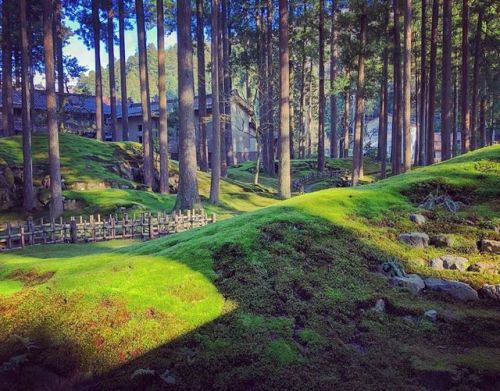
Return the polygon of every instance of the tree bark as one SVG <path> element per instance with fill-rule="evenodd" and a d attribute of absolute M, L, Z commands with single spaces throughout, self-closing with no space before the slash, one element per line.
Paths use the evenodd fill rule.
<path fill-rule="evenodd" d="M 11 0 L 4 0 L 2 10 L 2 114 L 3 136 L 9 136 L 15 134 L 13 111 L 13 95 L 12 72 L 12 49 L 11 26 L 10 20 L 11 18 Z"/>
<path fill-rule="evenodd" d="M 110 0 L 108 4 L 107 15 L 107 32 L 108 60 L 109 81 L 110 95 L 110 108 L 111 120 L 110 124 L 112 136 L 113 141 L 120 141 L 120 139 L 117 128 L 116 98 L 116 89 L 115 70 L 114 63 L 115 65 L 114 46 L 114 15 L 113 4 L 111 0 Z"/>
<path fill-rule="evenodd" d="M 343 123 L 343 158 L 348 158 L 349 152 L 349 146 L 350 142 L 349 133 L 349 123 L 350 103 L 350 99 L 349 86 L 345 94 L 344 110 Z M 350 83 L 350 77 L 349 72 L 347 78 Z"/>
<path fill-rule="evenodd" d="M 48 134 L 48 151 L 49 163 L 50 185 L 50 214 L 51 218 L 58 218 L 63 212 L 63 203 L 61 183 L 59 147 L 57 119 L 57 107 L 55 85 L 55 68 L 54 59 L 53 24 L 54 8 L 51 0 L 43 0 L 43 30 L 45 71 L 46 89 L 47 122 Z"/>
<path fill-rule="evenodd" d="M 452 92 L 451 88 L 452 80 L 451 57 L 452 53 L 452 4 L 451 0 L 443 0 L 443 41 L 442 64 L 442 83 L 441 90 L 442 94 L 441 101 L 441 160 L 443 161 L 451 158 L 451 151 L 450 147 L 451 141 L 452 101 Z"/>
<path fill-rule="evenodd" d="M 360 17 L 360 41 L 361 45 L 359 54 L 358 55 L 358 71 L 357 82 L 356 105 L 354 136 L 353 161 L 352 166 L 352 185 L 355 186 L 359 184 L 359 180 L 362 179 L 363 151 L 363 121 L 365 106 L 364 98 L 365 68 L 365 52 L 367 40 L 367 35 L 366 31 L 367 27 L 367 15 L 363 14 Z"/>
<path fill-rule="evenodd" d="M 224 79 L 224 62 L 223 39 L 223 20 L 224 18 L 222 10 L 222 0 L 219 0 L 218 27 L 219 28 L 218 35 L 219 42 L 218 49 L 219 58 L 218 59 L 218 68 L 219 90 L 219 101 L 221 144 L 221 175 L 225 178 L 227 175 L 227 158 L 225 129 L 226 115 L 226 108 L 225 103 L 226 97 Z"/>
<path fill-rule="evenodd" d="M 125 142 L 129 140 L 128 110 L 127 82 L 126 81 L 126 69 L 125 46 L 125 19 L 124 0 L 118 0 L 119 14 L 119 36 L 120 44 L 119 48 L 120 54 L 120 80 L 121 94 L 122 122 L 121 120 L 122 128 L 122 138 Z"/>
<path fill-rule="evenodd" d="M 197 54 L 198 66 L 197 70 L 198 82 L 198 98 L 199 114 L 200 150 L 200 166 L 201 170 L 207 172 L 209 168 L 208 159 L 208 147 L 206 123 L 207 119 L 206 100 L 205 55 L 204 24 L 204 0 L 196 0 L 196 28 L 197 50 Z"/>
<path fill-rule="evenodd" d="M 484 147 L 488 144 L 487 139 L 485 122 L 486 118 L 486 98 L 484 97 L 483 96 L 480 102 L 479 123 L 479 125 L 480 147 Z"/>
<path fill-rule="evenodd" d="M 461 89 L 461 131 L 462 153 L 467 153 L 470 149 L 470 113 L 468 105 L 468 76 L 469 48 L 468 36 L 469 24 L 469 9 L 468 0 L 463 0 L 462 7 L 462 42 L 461 49 L 462 63 L 461 70 L 462 74 Z"/>
<path fill-rule="evenodd" d="M 387 150 L 387 137 L 388 115 L 388 50 L 387 45 L 383 51 L 382 81 L 381 84 L 381 98 L 380 119 L 379 123 L 380 141 L 380 156 L 379 156 L 381 164 L 381 178 L 386 178 Z"/>
<path fill-rule="evenodd" d="M 164 13 L 163 0 L 157 0 L 157 32 L 158 54 L 158 83 L 159 105 L 159 149 L 160 165 L 159 169 L 160 175 L 160 193 L 165 194 L 169 194 L 169 183 L 168 140 L 167 95 L 166 88 L 165 51 L 164 38 L 165 34 L 164 29 Z"/>
<path fill-rule="evenodd" d="M 455 72 L 453 84 L 454 82 L 453 110 L 453 114 L 452 147 L 452 153 L 454 157 L 458 155 L 458 127 L 458 76 Z"/>
<path fill-rule="evenodd" d="M 437 35 L 439 12 L 439 0 L 433 0 L 432 13 L 431 39 L 430 54 L 429 82 L 427 126 L 427 145 L 426 149 L 427 161 L 427 165 L 433 164 L 435 160 L 434 153 L 434 127 L 435 105 L 435 100 L 436 88 L 435 84 L 436 78 Z"/>
<path fill-rule="evenodd" d="M 401 141 L 402 143 L 401 135 L 403 124 L 403 106 L 402 89 L 403 89 L 401 77 L 401 50 L 399 25 L 400 21 L 400 13 L 398 0 L 393 0 L 394 18 L 394 53 L 393 57 L 394 63 L 394 107 L 393 111 L 392 144 L 393 149 L 392 158 L 392 172 L 395 176 L 401 172 Z"/>
<path fill-rule="evenodd" d="M 179 99 L 180 150 L 179 157 L 179 188 L 176 200 L 175 209 L 193 209 L 201 206 L 200 199 L 198 192 L 196 152 L 196 137 L 194 121 L 194 89 L 193 66 L 193 54 L 191 34 L 191 4 L 190 0 L 177 0 L 177 20 L 178 54 L 179 89 L 178 93 Z M 216 109 L 214 104 L 212 110 Z"/>
<path fill-rule="evenodd" d="M 23 134 L 23 207 L 25 211 L 31 211 L 34 206 L 33 198 L 34 194 L 33 187 L 32 162 L 31 135 L 32 129 L 31 106 L 30 66 L 30 62 L 29 58 L 31 49 L 28 34 L 27 12 L 26 0 L 20 0 L 21 45 L 22 56 L 21 60 L 22 72 L 22 112 Z"/>
<path fill-rule="evenodd" d="M 332 0 L 331 31 L 330 63 L 330 109 L 331 113 L 330 122 L 330 156 L 333 158 L 338 158 L 339 152 L 337 130 L 337 95 L 335 91 L 336 76 L 337 70 L 337 30 L 335 25 L 336 21 L 336 4 L 335 0 Z"/>
<path fill-rule="evenodd" d="M 64 76 L 63 47 L 62 24 L 61 16 L 62 8 L 61 0 L 55 0 L 55 13 L 53 21 L 54 30 L 55 58 L 56 58 L 55 62 L 57 70 L 57 90 L 59 99 L 58 100 L 58 118 L 59 116 L 58 126 L 59 132 L 62 132 L 64 128 L 65 116 L 65 105 L 66 101 L 64 87 Z"/>
<path fill-rule="evenodd" d="M 324 123 L 325 101 L 324 85 L 325 81 L 324 66 L 324 0 L 319 0 L 319 62 L 318 66 L 319 70 L 318 105 L 319 103 L 318 112 L 318 159 L 317 163 L 319 172 L 323 172 L 325 167 L 325 157 L 324 134 Z"/>
<path fill-rule="evenodd" d="M 403 166 L 404 172 L 411 170 L 412 160 L 412 152 L 411 117 L 411 48 L 411 30 L 412 8 L 412 0 L 405 0 L 404 3 L 405 7 L 404 14 L 404 55 L 403 90 L 403 112 L 404 116 L 403 129 L 403 147 L 404 152 L 403 159 Z"/>
<path fill-rule="evenodd" d="M 103 106 L 102 81 L 100 50 L 100 31 L 99 8 L 99 0 L 92 0 L 92 16 L 93 34 L 95 58 L 95 79 L 96 101 L 96 139 L 103 141 L 103 136 L 104 123 Z"/>
<path fill-rule="evenodd" d="M 481 144 L 480 139 L 478 144 L 478 138 L 479 132 L 476 124 L 478 117 L 477 113 L 478 111 L 478 93 L 479 73 L 481 65 L 481 33 L 483 18 L 483 10 L 481 7 L 478 12 L 478 18 L 476 31 L 475 35 L 474 52 L 474 59 L 473 78 L 472 91 L 471 114 L 471 121 L 470 125 L 471 133 L 471 148 L 472 150 L 476 149 L 477 145 Z"/>
<path fill-rule="evenodd" d="M 421 19 L 421 56 L 420 97 L 420 107 L 419 120 L 420 124 L 419 139 L 419 155 L 418 159 L 420 167 L 426 164 L 426 126 L 427 82 L 427 74 L 426 70 L 427 66 L 427 62 L 426 58 L 427 52 L 427 0 L 422 0 Z"/>
<path fill-rule="evenodd" d="M 274 145 L 275 141 L 274 134 L 274 128 L 273 124 L 274 116 L 273 77 L 273 67 L 272 44 L 272 35 L 273 31 L 272 24 L 272 15 L 273 9 L 271 0 L 267 0 L 267 14 L 266 43 L 267 75 L 267 133 L 268 165 L 267 163 L 268 171 L 268 175 L 273 176 L 275 175 L 275 156 Z"/>
<path fill-rule="evenodd" d="M 147 63 L 147 52 L 145 28 L 143 0 L 135 0 L 137 24 L 139 60 L 139 70 L 141 97 L 143 136 L 143 170 L 144 182 L 147 187 L 153 189 L 153 174 L 154 170 L 153 161 L 153 154 L 151 120 L 150 101 L 149 83 Z"/>
<path fill-rule="evenodd" d="M 280 15 L 279 24 L 280 72 L 280 122 L 279 145 L 279 168 L 278 172 L 279 186 L 279 193 L 281 198 L 286 199 L 291 197 L 290 145 L 290 136 L 289 132 L 290 126 L 290 105 L 289 101 L 290 85 L 289 74 L 290 76 L 289 65 L 288 21 L 288 0 L 279 0 L 279 11 Z"/>
<path fill-rule="evenodd" d="M 229 0 L 222 0 L 222 32 L 223 66 L 224 99 L 225 129 L 224 133 L 226 150 L 226 163 L 228 167 L 234 166 L 235 162 L 235 157 L 233 149 L 232 123 L 231 118 L 232 81 L 230 60 L 230 56 L 229 17 L 230 5 Z"/>
<path fill-rule="evenodd" d="M 221 171 L 221 139 L 220 126 L 219 81 L 219 74 L 218 70 L 219 66 L 219 25 L 218 14 L 219 0 L 212 0 L 211 21 L 212 34 L 211 39 L 211 50 L 212 102 L 212 130 L 213 134 L 211 162 L 212 169 L 210 193 L 210 202 L 214 204 L 219 202 L 220 183 Z"/>

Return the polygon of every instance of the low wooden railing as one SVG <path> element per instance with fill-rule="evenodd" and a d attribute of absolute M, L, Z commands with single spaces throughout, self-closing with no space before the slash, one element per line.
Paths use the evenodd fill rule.
<path fill-rule="evenodd" d="M 126 213 L 119 217 L 113 214 L 106 217 L 99 215 L 71 217 L 70 221 L 65 221 L 61 218 L 57 220 L 53 219 L 47 221 L 43 219 L 37 224 L 31 219 L 22 224 L 7 223 L 4 230 L 0 230 L 0 250 L 9 250 L 39 244 L 72 243 L 82 243 L 121 239 L 136 239 L 147 240 L 199 227 L 216 222 L 216 214 L 208 216 L 204 210 L 190 210 L 183 212 L 175 212 L 171 214 L 163 213 L 142 213 L 138 216 L 134 213 L 131 217 Z"/>
<path fill-rule="evenodd" d="M 347 176 L 347 171 L 342 168 L 331 168 L 322 172 L 316 171 L 308 174 L 303 177 L 297 179 L 293 181 L 292 185 L 293 191 L 300 191 L 303 187 L 305 185 L 309 183 L 314 182 L 320 179 L 329 178 L 337 178 L 342 179 Z"/>

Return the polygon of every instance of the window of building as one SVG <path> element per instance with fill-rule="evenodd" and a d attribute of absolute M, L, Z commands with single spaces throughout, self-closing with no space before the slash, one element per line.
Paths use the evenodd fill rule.
<path fill-rule="evenodd" d="M 142 136 L 138 136 L 138 142 L 142 144 L 143 140 L 143 137 Z"/>
<path fill-rule="evenodd" d="M 143 128 L 142 130 L 142 124 L 141 124 L 139 125 L 138 126 L 138 132 L 142 132 Z"/>

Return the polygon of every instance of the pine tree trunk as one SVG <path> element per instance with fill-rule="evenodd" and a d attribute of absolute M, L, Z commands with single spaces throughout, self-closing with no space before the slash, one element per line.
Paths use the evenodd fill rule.
<path fill-rule="evenodd" d="M 458 76 L 455 72 L 453 82 L 454 86 L 453 107 L 453 128 L 452 133 L 453 131 L 452 140 L 452 153 L 454 157 L 458 155 L 458 142 L 457 138 L 458 130 Z"/>
<path fill-rule="evenodd" d="M 196 136 L 194 120 L 194 88 L 193 65 L 193 54 L 191 34 L 191 4 L 190 0 L 177 0 L 177 27 L 178 47 L 179 113 L 180 152 L 179 155 L 179 186 L 175 208 L 180 210 L 185 209 L 194 209 L 201 206 L 200 199 L 198 192 L 196 152 Z M 212 110 L 216 110 L 216 102 L 213 102 L 213 106 Z M 217 94 L 213 94 L 214 99 Z"/>
<path fill-rule="evenodd" d="M 102 78 L 101 66 L 100 51 L 100 32 L 99 9 L 99 0 L 92 0 L 92 15 L 93 37 L 94 42 L 95 64 L 95 81 L 96 103 L 96 140 L 103 140 L 104 119 L 103 108 Z"/>
<path fill-rule="evenodd" d="M 393 57 L 394 63 L 394 95 L 392 137 L 392 173 L 395 175 L 399 174 L 401 170 L 401 139 L 403 110 L 402 101 L 402 94 L 401 65 L 401 52 L 399 24 L 400 20 L 399 7 L 398 0 L 393 0 L 394 18 L 394 53 Z"/>
<path fill-rule="evenodd" d="M 273 31 L 272 26 L 272 14 L 273 8 L 271 0 L 267 0 L 267 14 L 266 43 L 267 75 L 267 141 L 268 175 L 273 176 L 275 175 L 275 158 L 274 143 L 275 143 L 273 122 L 274 118 L 274 107 L 273 84 L 273 67 L 272 44 L 272 35 Z"/>
<path fill-rule="evenodd" d="M 230 57 L 229 19 L 230 4 L 228 0 L 222 0 L 222 29 L 223 67 L 224 98 L 225 130 L 224 134 L 226 150 L 226 163 L 228 167 L 234 166 L 235 162 L 235 157 L 233 149 L 232 124 L 231 117 L 231 109 L 232 89 Z"/>
<path fill-rule="evenodd" d="M 366 30 L 367 28 L 367 16 L 363 13 L 360 17 L 360 41 L 361 45 L 359 54 L 358 55 L 358 71 L 357 82 L 356 105 L 354 136 L 353 160 L 352 167 L 352 185 L 354 186 L 358 185 L 360 179 L 362 179 L 363 151 L 363 119 L 365 107 L 364 99 L 365 67 L 365 53 L 367 38 Z"/>
<path fill-rule="evenodd" d="M 212 102 L 212 129 L 213 135 L 212 146 L 211 165 L 212 171 L 211 175 L 210 202 L 214 204 L 219 202 L 220 183 L 221 173 L 221 138 L 220 125 L 219 82 L 219 25 L 218 14 L 219 0 L 212 0 L 211 21 L 211 29 L 212 33 L 211 40 L 211 50 Z"/>
<path fill-rule="evenodd" d="M 441 160 L 443 161 L 451 158 L 451 151 L 450 147 L 451 141 L 452 101 L 452 92 L 451 88 L 452 80 L 451 58 L 452 46 L 452 4 L 451 0 L 443 0 L 443 40 L 442 63 L 442 83 L 441 90 L 442 94 L 441 101 Z"/>
<path fill-rule="evenodd" d="M 222 0 L 219 0 L 218 21 L 218 40 L 219 43 L 218 48 L 218 69 L 219 91 L 219 102 L 220 122 L 221 144 L 221 173 L 222 177 L 227 177 L 227 158 L 225 128 L 226 130 L 225 121 L 226 121 L 225 102 L 226 98 L 224 80 L 224 62 L 223 39 L 223 25 Z"/>
<path fill-rule="evenodd" d="M 286 199 L 291 197 L 291 181 L 290 176 L 291 172 L 290 161 L 290 136 L 289 132 L 290 126 L 290 105 L 289 101 L 290 83 L 289 77 L 290 73 L 289 68 L 288 17 L 288 0 L 279 0 L 279 38 L 280 60 L 280 120 L 279 143 L 279 168 L 278 172 L 279 186 L 279 194 L 281 198 Z"/>
<path fill-rule="evenodd" d="M 343 158 L 348 158 L 349 154 L 349 147 L 350 143 L 349 132 L 349 126 L 350 100 L 349 87 L 345 94 L 344 110 L 343 125 Z M 350 77 L 349 72 L 347 77 L 350 83 Z"/>
<path fill-rule="evenodd" d="M 12 73 L 12 49 L 10 20 L 11 18 L 11 0 L 4 0 L 2 10 L 2 93 L 2 116 L 3 136 L 9 136 L 15 134 L 13 111 L 13 96 Z"/>
<path fill-rule="evenodd" d="M 119 14 L 119 36 L 120 44 L 119 48 L 120 54 L 120 77 L 121 97 L 122 119 L 121 123 L 122 127 L 122 138 L 125 142 L 129 140 L 128 110 L 127 82 L 126 81 L 126 69 L 125 46 L 125 19 L 124 0 L 118 0 Z"/>
<path fill-rule="evenodd" d="M 152 135 L 151 122 L 150 100 L 149 83 L 147 63 L 147 52 L 145 28 L 143 0 L 135 0 L 136 9 L 139 61 L 139 70 L 141 97 L 143 137 L 143 173 L 145 185 L 149 188 L 153 189 L 153 174 L 154 170 L 153 161 Z"/>
<path fill-rule="evenodd" d="M 422 166 L 426 164 L 426 126 L 427 82 L 427 71 L 426 73 L 427 63 L 426 57 L 427 51 L 427 0 L 422 0 L 421 19 L 421 61 L 420 92 L 420 107 L 419 120 L 420 124 L 419 137 L 419 158 L 418 156 L 419 165 Z"/>
<path fill-rule="evenodd" d="M 289 83 L 290 87 L 289 100 L 289 107 L 290 111 L 289 118 L 289 137 L 290 143 L 289 141 L 290 158 L 293 159 L 295 158 L 295 147 L 294 143 L 295 131 L 295 123 L 294 118 L 295 120 L 294 99 L 294 68 L 291 60 L 289 63 Z"/>
<path fill-rule="evenodd" d="M 61 16 L 62 7 L 61 0 L 56 0 L 55 3 L 54 28 L 54 34 L 55 54 L 56 58 L 55 62 L 57 70 L 57 90 L 59 99 L 58 100 L 58 128 L 60 133 L 64 129 L 65 115 L 65 107 L 66 101 L 64 87 L 64 74 L 63 51 L 62 23 Z"/>
<path fill-rule="evenodd" d="M 336 21 L 336 4 L 335 0 L 332 0 L 331 31 L 330 65 L 330 88 L 331 92 L 330 99 L 330 109 L 331 113 L 330 122 L 330 156 L 333 158 L 338 158 L 339 152 L 337 130 L 337 95 L 335 91 L 336 76 L 337 70 L 337 30 L 335 25 Z"/>
<path fill-rule="evenodd" d="M 485 122 L 486 112 L 486 98 L 484 97 L 483 96 L 480 102 L 479 123 L 480 148 L 485 146 L 488 145 L 487 139 Z"/>
<path fill-rule="evenodd" d="M 473 80 L 472 91 L 471 114 L 471 121 L 470 125 L 471 133 L 471 148 L 472 150 L 476 149 L 477 145 L 481 144 L 480 140 L 478 141 L 479 132 L 476 126 L 476 121 L 478 117 L 477 113 L 478 109 L 478 93 L 479 73 L 481 65 L 481 33 L 483 18 L 483 10 L 484 9 L 480 8 L 478 14 L 477 28 L 476 30 L 474 48 L 474 57 Z"/>
<path fill-rule="evenodd" d="M 427 128 L 427 145 L 426 149 L 427 161 L 427 165 L 433 164 L 435 160 L 434 153 L 434 127 L 435 105 L 435 99 L 436 89 L 435 82 L 437 74 L 436 70 L 437 42 L 437 33 L 439 13 L 439 0 L 433 0 L 432 13 L 431 39 L 430 56 L 429 80 L 428 103 Z"/>
<path fill-rule="evenodd" d="M 112 136 L 113 141 L 120 141 L 120 139 L 117 128 L 116 98 L 116 86 L 115 73 L 114 38 L 114 13 L 112 5 L 112 1 L 109 1 L 109 4 L 107 12 L 107 32 L 108 60 L 109 81 L 110 95 L 110 112 L 111 116 L 110 129 Z"/>
<path fill-rule="evenodd" d="M 61 183 L 59 147 L 57 120 L 57 107 L 55 85 L 54 43 L 53 38 L 53 22 L 54 10 L 52 0 L 43 0 L 43 20 L 45 73 L 46 87 L 47 123 L 48 133 L 48 150 L 50 183 L 50 214 L 51 218 L 58 218 L 63 212 L 63 203 Z"/>
<path fill-rule="evenodd" d="M 30 68 L 30 62 L 29 58 L 31 50 L 28 34 L 27 11 L 26 0 L 20 0 L 21 47 L 22 55 L 21 63 L 22 69 L 22 103 L 23 149 L 23 207 L 25 211 L 31 211 L 34 207 L 33 197 L 34 197 L 33 185 L 32 162 L 31 135 L 32 130 L 31 103 Z"/>
<path fill-rule="evenodd" d="M 160 175 L 160 193 L 165 194 L 169 194 L 169 182 L 168 139 L 167 96 L 166 88 L 165 51 L 164 38 L 165 34 L 164 29 L 164 13 L 163 0 L 157 0 L 157 31 L 158 53 L 158 83 L 159 105 L 159 149 L 160 165 L 159 169 Z"/>
<path fill-rule="evenodd" d="M 468 103 L 468 76 L 469 48 L 468 38 L 469 22 L 469 9 L 468 0 L 463 0 L 462 11 L 462 42 L 461 49 L 462 63 L 461 70 L 462 74 L 461 89 L 461 131 L 462 153 L 467 153 L 470 149 L 470 113 Z"/>
<path fill-rule="evenodd" d="M 404 12 L 404 58 L 403 81 L 403 121 L 403 148 L 404 152 L 403 157 L 403 166 L 404 172 L 411 170 L 412 160 L 412 150 L 411 119 L 411 52 L 412 48 L 411 41 L 412 0 L 405 0 L 404 3 L 405 7 Z"/>
<path fill-rule="evenodd" d="M 318 63 L 319 72 L 318 105 L 319 103 L 318 112 L 318 159 L 317 163 L 319 172 L 323 172 L 325 167 L 324 124 L 325 103 L 324 82 L 325 84 L 324 63 L 324 0 L 319 0 L 319 65 Z"/>
<path fill-rule="evenodd" d="M 209 167 L 208 160 L 208 147 L 206 123 L 207 118 L 206 101 L 205 55 L 204 26 L 204 0 L 196 0 L 196 28 L 197 50 L 197 54 L 198 66 L 197 70 L 198 82 L 198 98 L 199 114 L 200 150 L 200 167 L 202 171 L 208 172 Z"/>
<path fill-rule="evenodd" d="M 380 146 L 381 178 L 386 178 L 387 150 L 387 137 L 388 115 L 388 50 L 387 45 L 383 51 L 382 81 L 381 96 L 380 121 L 379 120 L 380 142 Z"/>

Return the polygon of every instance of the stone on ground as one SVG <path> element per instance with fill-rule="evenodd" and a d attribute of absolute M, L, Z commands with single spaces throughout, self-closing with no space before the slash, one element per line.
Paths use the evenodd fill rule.
<path fill-rule="evenodd" d="M 423 316 L 427 319 L 433 322 L 435 322 L 437 319 L 437 311 L 432 309 L 427 311 L 426 311 Z"/>
<path fill-rule="evenodd" d="M 433 236 L 430 239 L 430 244 L 436 247 L 452 247 L 454 242 L 452 237 L 449 235 L 444 234 L 441 234 Z"/>
<path fill-rule="evenodd" d="M 422 225 L 426 223 L 426 217 L 421 214 L 411 214 L 409 217 L 411 221 L 418 225 Z"/>
<path fill-rule="evenodd" d="M 493 240 L 487 239 L 483 239 L 478 242 L 479 251 L 486 252 L 497 254 L 500 254 L 500 241 Z"/>
<path fill-rule="evenodd" d="M 478 300 L 478 293 L 469 285 L 462 282 L 443 279 L 435 278 L 426 278 L 425 281 L 426 288 L 432 291 L 444 293 L 449 295 L 459 300 L 464 301 L 474 301 Z"/>
<path fill-rule="evenodd" d="M 487 284 L 485 284 L 479 291 L 479 295 L 483 298 L 498 301 L 500 301 L 500 284 L 493 285 Z"/>
<path fill-rule="evenodd" d="M 444 255 L 437 258 L 431 259 L 428 266 L 435 270 L 441 270 L 445 269 L 465 271 L 467 269 L 468 259 L 461 257 L 450 255 Z"/>
<path fill-rule="evenodd" d="M 406 233 L 399 235 L 398 240 L 412 247 L 423 248 L 428 247 L 429 243 L 429 237 L 426 233 L 418 232 L 413 232 L 411 233 Z"/>
<path fill-rule="evenodd" d="M 391 279 L 391 283 L 396 286 L 404 288 L 410 291 L 411 293 L 416 294 L 425 288 L 425 284 L 423 280 L 419 275 L 415 274 L 410 274 L 405 277 L 394 277 Z"/>
<path fill-rule="evenodd" d="M 500 271 L 500 267 L 497 265 L 493 263 L 483 262 L 478 262 L 473 264 L 467 269 L 469 272 L 490 273 L 494 274 L 499 272 Z"/>

